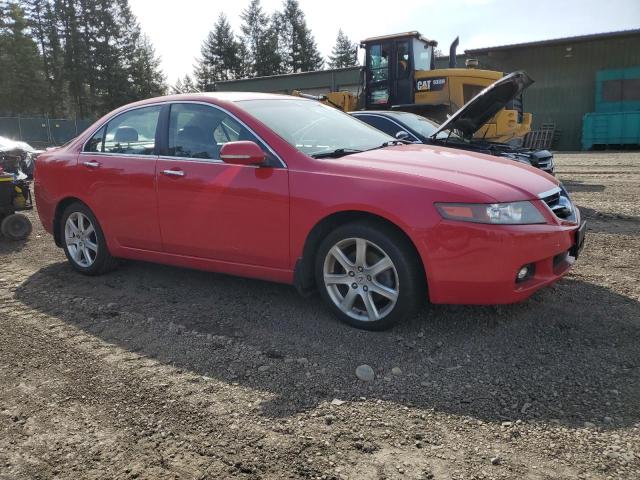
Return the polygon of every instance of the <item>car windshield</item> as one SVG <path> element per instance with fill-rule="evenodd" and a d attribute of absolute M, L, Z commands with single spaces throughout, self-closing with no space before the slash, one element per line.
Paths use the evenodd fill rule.
<path fill-rule="evenodd" d="M 428 138 L 432 136 L 436 130 L 441 126 L 438 123 L 421 116 L 412 113 L 402 112 L 393 112 L 393 117 L 421 135 Z M 461 139 L 458 135 L 454 133 L 449 134 L 448 130 L 440 132 L 436 135 L 436 139 L 443 139 L 452 138 Z"/>
<path fill-rule="evenodd" d="M 238 106 L 266 125 L 285 140 L 302 152 L 311 156 L 342 149 L 346 153 L 376 148 L 387 142 L 396 140 L 394 138 L 336 109 L 316 101 L 292 98 L 293 99 L 245 100 L 237 102 Z"/>

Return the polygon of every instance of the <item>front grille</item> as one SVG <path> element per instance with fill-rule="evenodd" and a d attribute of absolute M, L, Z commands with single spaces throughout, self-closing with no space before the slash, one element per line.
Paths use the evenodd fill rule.
<path fill-rule="evenodd" d="M 564 187 L 559 187 L 559 188 L 545 196 L 541 197 L 541 198 L 558 218 L 569 221 L 576 221 L 576 208 L 571 201 Z"/>

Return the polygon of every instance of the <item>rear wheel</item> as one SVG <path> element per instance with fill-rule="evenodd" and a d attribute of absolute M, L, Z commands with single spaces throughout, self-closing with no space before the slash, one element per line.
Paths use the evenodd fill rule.
<path fill-rule="evenodd" d="M 32 231 L 32 222 L 24 215 L 15 213 L 5 217 L 0 224 L 0 232 L 7 238 L 14 241 L 26 239 Z"/>
<path fill-rule="evenodd" d="M 404 237 L 385 225 L 366 223 L 355 223 L 340 227 L 328 235 L 321 245 L 316 260 L 316 280 L 322 296 L 334 312 L 343 321 L 358 328 L 377 330 L 389 328 L 397 322 L 414 314 L 426 295 L 424 276 L 414 249 Z"/>
<path fill-rule="evenodd" d="M 88 207 L 80 203 L 73 203 L 67 207 L 63 213 L 60 227 L 64 250 L 68 260 L 74 269 L 86 275 L 98 275 L 111 270 L 117 266 L 117 260 L 110 255 L 101 227 L 96 218 Z"/>

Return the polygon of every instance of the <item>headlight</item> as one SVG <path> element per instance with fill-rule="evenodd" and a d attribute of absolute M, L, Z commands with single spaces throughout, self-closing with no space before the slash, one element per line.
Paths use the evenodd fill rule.
<path fill-rule="evenodd" d="M 485 204 L 451 203 L 436 203 L 435 206 L 442 217 L 449 220 L 488 224 L 514 225 L 531 224 L 542 224 L 547 223 L 540 211 L 530 201 L 520 201 L 520 202 Z"/>

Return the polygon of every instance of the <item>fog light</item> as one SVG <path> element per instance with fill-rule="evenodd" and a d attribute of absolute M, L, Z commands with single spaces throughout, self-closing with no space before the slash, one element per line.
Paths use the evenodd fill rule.
<path fill-rule="evenodd" d="M 524 281 L 532 277 L 534 273 L 534 264 L 529 264 L 525 265 L 519 269 L 516 275 L 516 282 L 519 283 Z"/>

